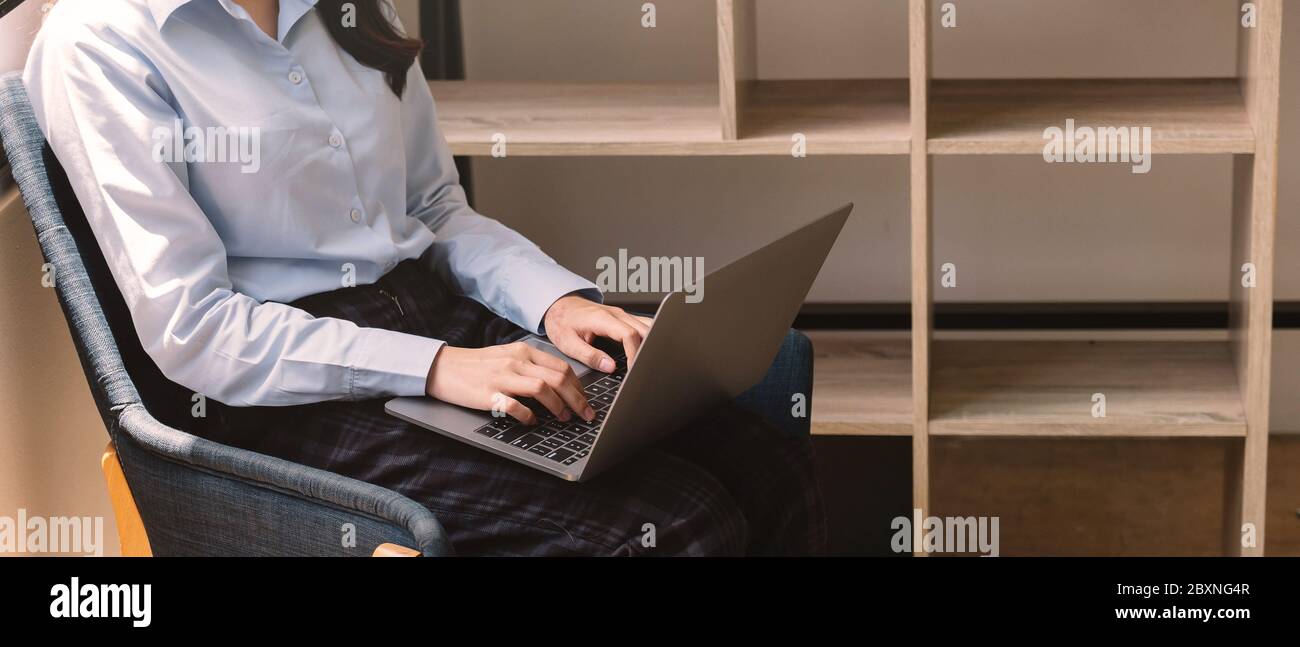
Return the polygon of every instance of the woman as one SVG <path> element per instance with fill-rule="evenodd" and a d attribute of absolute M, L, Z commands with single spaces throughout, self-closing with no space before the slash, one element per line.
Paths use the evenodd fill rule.
<path fill-rule="evenodd" d="M 788 417 L 791 393 L 781 376 L 808 362 L 806 339 L 792 337 L 766 382 L 744 397 L 746 406 L 726 406 L 589 483 L 573 485 L 406 424 L 382 412 L 386 397 L 424 394 L 468 408 L 497 408 L 528 424 L 536 415 L 520 401 L 529 397 L 563 420 L 594 415 L 569 365 L 516 341 L 529 332 L 545 333 L 563 352 L 602 372 L 614 369 L 612 358 L 592 345 L 598 336 L 618 341 L 631 362 L 652 321 L 603 304 L 594 285 L 560 267 L 524 237 L 470 209 L 436 120 L 434 103 L 416 59 L 422 43 L 404 37 L 390 6 L 369 2 L 289 0 L 63 0 L 52 9 L 30 55 L 25 79 L 42 128 L 70 177 L 148 353 L 168 379 L 211 399 L 200 432 L 224 442 L 369 481 L 401 492 L 434 510 L 459 553 L 543 555 L 813 553 L 823 550 L 824 525 L 806 432 L 782 431 L 749 410 Z"/>

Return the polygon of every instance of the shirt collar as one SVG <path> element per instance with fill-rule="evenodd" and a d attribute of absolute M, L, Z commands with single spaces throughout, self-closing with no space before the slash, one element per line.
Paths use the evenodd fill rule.
<path fill-rule="evenodd" d="M 287 32 L 286 26 L 290 27 L 317 4 L 318 0 L 281 0 L 280 5 L 281 32 Z M 180 7 L 195 1 L 196 0 L 146 0 L 155 20 L 156 25 L 160 30 L 168 20 Z M 231 0 L 219 0 L 225 9 L 233 15 L 236 8 Z M 281 33 L 281 38 L 285 34 Z"/>
<path fill-rule="evenodd" d="M 278 40 L 283 42 L 294 25 L 316 6 L 318 0 L 280 0 L 280 10 L 278 22 Z"/>
<path fill-rule="evenodd" d="M 148 7 L 153 15 L 156 24 L 159 29 L 165 24 L 170 16 L 181 6 L 191 2 L 194 0 L 147 0 Z"/>

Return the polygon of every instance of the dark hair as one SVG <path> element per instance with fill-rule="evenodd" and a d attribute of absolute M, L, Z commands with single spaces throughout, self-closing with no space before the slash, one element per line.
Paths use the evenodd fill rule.
<path fill-rule="evenodd" d="M 383 72 L 390 88 L 400 99 L 406 86 L 407 74 L 423 47 L 422 40 L 407 37 L 400 33 L 381 5 L 384 0 L 319 0 L 317 8 L 329 32 L 341 48 L 362 64 Z"/>

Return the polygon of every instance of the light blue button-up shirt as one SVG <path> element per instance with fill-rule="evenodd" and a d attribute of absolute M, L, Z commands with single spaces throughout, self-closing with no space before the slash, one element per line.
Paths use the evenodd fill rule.
<path fill-rule="evenodd" d="M 62 0 L 53 7 L 32 50 L 24 75 L 38 120 L 69 177 L 129 308 L 143 346 L 167 377 L 189 389 L 232 405 L 281 405 L 423 393 L 427 374 L 442 341 L 310 315 L 284 304 L 302 296 L 375 281 L 404 259 L 422 258 L 450 285 L 524 328 L 538 332 L 547 308 L 560 296 L 578 291 L 597 299 L 596 286 L 562 268 L 522 236 L 470 209 L 436 119 L 434 102 L 419 66 L 413 66 L 401 100 L 390 91 L 381 72 L 361 65 L 335 44 L 310 0 L 281 0 L 277 39 L 270 38 L 232 0 Z"/>

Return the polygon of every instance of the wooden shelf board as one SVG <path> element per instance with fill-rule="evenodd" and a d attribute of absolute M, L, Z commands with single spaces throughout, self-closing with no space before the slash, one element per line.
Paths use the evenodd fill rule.
<path fill-rule="evenodd" d="M 936 341 L 933 353 L 930 434 L 937 435 L 1064 437 L 1091 436 L 1118 437 L 1243 437 L 1246 432 L 1245 414 L 1227 342 L 1016 342 Z M 1106 418 L 1092 417 L 1093 393 L 1106 395 Z"/>
<path fill-rule="evenodd" d="M 717 86 L 706 83 L 580 83 L 461 81 L 436 81 L 429 83 L 438 108 L 439 121 L 454 155 L 491 155 L 494 134 L 505 134 L 508 156 L 623 155 L 672 155 L 711 154 L 722 147 Z"/>
<path fill-rule="evenodd" d="M 910 152 L 910 127 L 907 80 L 803 80 L 750 82 L 742 115 L 741 139 L 734 145 L 756 153 L 790 155 L 793 144 L 792 135 L 799 133 L 806 135 L 809 155 L 848 154 L 906 154 Z"/>
<path fill-rule="evenodd" d="M 1237 79 L 1138 79 L 1134 80 L 934 80 L 931 90 L 929 152 L 936 154 L 1043 154 L 1045 129 L 1054 126 L 1064 128 L 1067 119 L 1074 119 L 1077 126 L 1108 127 L 1151 127 L 1154 154 L 1196 154 L 1253 153 L 1256 139 L 1247 114 Z"/>
<path fill-rule="evenodd" d="M 799 131 L 807 136 L 809 154 L 906 154 L 909 150 L 906 81 L 752 81 L 743 111 L 744 132 L 739 140 L 722 140 L 718 87 L 710 83 L 571 83 L 472 81 L 436 81 L 429 83 L 438 107 L 439 121 L 454 155 L 490 156 L 497 132 L 506 135 L 507 156 L 620 156 L 791 155 L 792 136 Z"/>
<path fill-rule="evenodd" d="M 741 138 L 723 141 L 717 87 L 711 83 L 592 83 L 437 81 L 429 83 L 438 103 L 440 123 L 455 155 L 490 155 L 496 133 L 506 134 L 509 156 L 621 155 L 790 155 L 794 133 L 807 135 L 809 155 L 901 155 L 910 152 L 910 131 L 906 80 L 748 81 L 741 117 Z M 1151 127 L 1154 153 L 1253 153 L 1254 137 L 1236 79 L 1166 79 L 1152 80 L 936 80 L 931 91 L 929 152 L 936 154 L 1042 154 L 1044 130 L 1073 118 L 1079 126 Z"/>
<path fill-rule="evenodd" d="M 812 415 L 813 433 L 819 435 L 899 436 L 910 436 L 912 431 L 911 375 L 910 340 L 904 336 L 862 332 L 815 331 L 807 333 L 813 342 L 815 351 L 815 378 Z"/>

